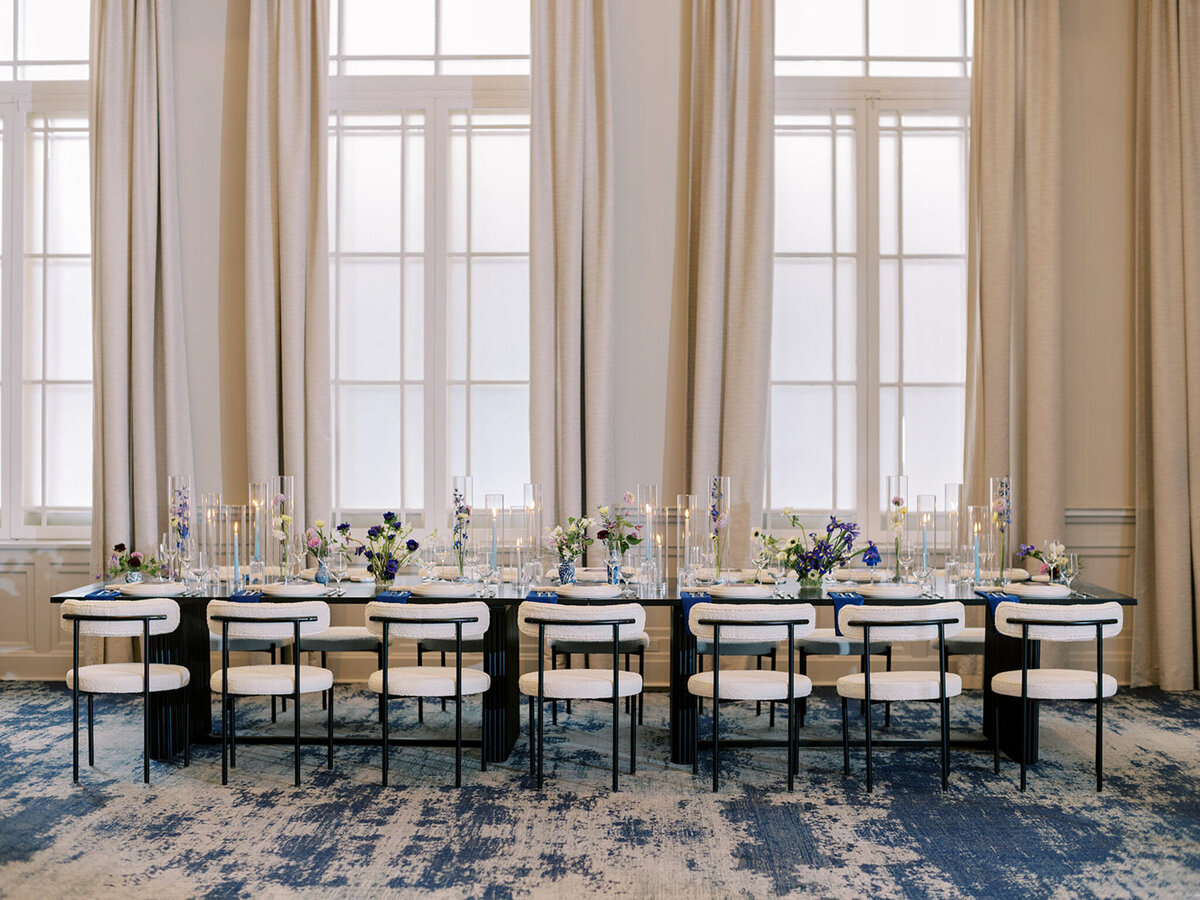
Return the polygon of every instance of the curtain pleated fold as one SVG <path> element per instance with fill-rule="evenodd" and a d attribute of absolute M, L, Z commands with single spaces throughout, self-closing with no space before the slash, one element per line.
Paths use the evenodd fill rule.
<path fill-rule="evenodd" d="M 971 116 L 968 233 L 968 310 L 964 482 L 968 503 L 988 504 L 988 477 L 1007 474 L 1013 478 L 1014 540 L 1036 544 L 1063 537 L 1065 461 L 1062 406 L 1063 378 L 1062 172 L 1063 168 L 1060 8 L 1057 0 L 976 0 Z"/>
<path fill-rule="evenodd" d="M 250 6 L 246 131 L 245 296 L 248 469 L 251 481 L 263 481 L 274 475 L 295 476 L 295 520 L 305 524 L 329 514 L 331 502 L 330 376 L 327 205 L 327 111 L 329 4 L 324 0 L 256 0 Z"/>
<path fill-rule="evenodd" d="M 1133 684 L 1158 684 L 1169 690 L 1189 690 L 1200 686 L 1200 612 L 1195 597 L 1200 575 L 1200 2 L 1196 0 L 1139 0 L 1137 14 L 1136 113 L 1135 117 L 1136 515 L 1135 591 L 1139 601 L 1134 639 Z"/>
<path fill-rule="evenodd" d="M 530 282 L 530 339 L 531 343 L 530 440 L 532 479 L 542 484 L 545 521 L 549 525 L 614 501 L 615 429 L 614 404 L 616 352 L 613 289 L 613 151 L 609 49 L 610 32 L 608 6 L 604 0 L 534 0 L 532 11 Z"/>
<path fill-rule="evenodd" d="M 192 476 L 193 451 L 184 324 L 176 169 L 171 0 L 94 0 L 91 17 L 90 131 L 94 385 L 92 570 L 103 572 L 113 543 L 121 542 L 155 555 L 166 519 L 166 475 Z"/>
<path fill-rule="evenodd" d="M 687 479 L 694 493 L 707 498 L 712 475 L 730 476 L 730 549 L 734 566 L 747 562 L 750 527 L 760 521 L 763 501 L 773 269 L 774 133 L 774 4 L 768 0 L 696 0 L 691 5 L 690 99 L 686 112 L 690 127 L 689 157 L 687 418 L 688 438 Z M 801 426 L 797 423 L 796 440 L 802 439 Z"/>

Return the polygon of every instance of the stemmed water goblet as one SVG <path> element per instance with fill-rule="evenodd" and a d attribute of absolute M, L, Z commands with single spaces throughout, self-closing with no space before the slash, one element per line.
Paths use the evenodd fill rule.
<path fill-rule="evenodd" d="M 342 548 L 333 549 L 330 564 L 330 574 L 335 583 L 335 589 L 334 596 L 340 596 L 345 592 L 341 585 L 342 580 L 348 573 L 348 562 L 346 550 Z"/>
<path fill-rule="evenodd" d="M 908 572 L 915 559 L 915 548 L 913 542 L 906 537 L 901 540 L 897 559 L 902 571 L 901 581 L 906 583 L 909 577 Z"/>

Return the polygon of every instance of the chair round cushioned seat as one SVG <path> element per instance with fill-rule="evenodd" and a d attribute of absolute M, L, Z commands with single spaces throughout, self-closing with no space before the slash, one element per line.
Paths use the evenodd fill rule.
<path fill-rule="evenodd" d="M 230 642 L 230 652 L 269 652 L 273 646 L 277 647 L 288 646 L 292 643 L 291 639 L 272 641 L 263 639 L 245 638 L 232 638 Z M 220 652 L 222 648 L 222 639 L 220 633 L 209 633 L 209 647 L 210 651 Z"/>
<path fill-rule="evenodd" d="M 834 628 L 816 628 L 811 634 L 796 640 L 797 646 L 804 649 L 808 655 L 848 655 L 861 656 L 864 642 L 837 634 Z M 871 645 L 873 653 L 884 653 L 891 642 L 872 640 Z"/>
<path fill-rule="evenodd" d="M 456 668 L 452 666 L 414 666 L 410 667 L 388 667 L 388 696 L 427 697 L 455 697 Z M 482 694 L 490 688 L 490 677 L 487 673 L 474 668 L 464 667 L 462 671 L 462 695 Z M 368 689 L 378 694 L 383 692 L 383 672 L 379 669 L 370 675 L 367 682 Z"/>
<path fill-rule="evenodd" d="M 598 699 L 611 698 L 613 694 L 612 669 L 558 669 L 544 672 L 544 699 Z M 633 672 L 618 671 L 617 693 L 619 697 L 636 695 L 642 691 L 642 676 Z M 538 671 L 532 671 L 520 676 L 519 689 L 522 694 L 536 697 L 538 692 Z"/>
<path fill-rule="evenodd" d="M 546 641 L 553 652 L 574 654 L 583 653 L 603 653 L 611 650 L 611 639 L 606 641 L 582 641 L 566 639 L 554 639 Z M 649 647 L 650 641 L 649 634 L 643 631 L 635 637 L 619 640 L 618 651 L 622 653 L 635 653 Z"/>
<path fill-rule="evenodd" d="M 452 639 L 430 639 L 419 641 L 419 645 L 424 652 L 456 652 L 456 641 Z M 462 644 L 463 652 L 479 653 L 484 651 L 485 643 L 483 639 L 464 640 Z"/>
<path fill-rule="evenodd" d="M 293 693 L 295 670 L 293 665 L 283 664 L 270 664 L 233 667 L 228 668 L 228 693 L 236 695 L 289 695 Z M 300 677 L 300 693 L 322 692 L 331 689 L 333 682 L 333 673 L 329 669 L 303 665 L 299 667 Z M 212 692 L 222 693 L 222 669 L 212 672 L 210 683 Z"/>
<path fill-rule="evenodd" d="M 774 642 L 750 642 L 728 641 L 723 640 L 721 646 L 722 656 L 768 656 L 778 645 Z M 697 639 L 696 644 L 697 653 L 710 656 L 714 654 L 713 641 Z"/>
<path fill-rule="evenodd" d="M 720 671 L 720 700 L 788 700 L 788 673 L 768 670 L 724 670 Z M 690 694 L 712 699 L 713 695 L 713 672 L 693 674 L 688 680 L 688 690 Z M 811 680 L 804 675 L 794 674 L 794 696 L 798 698 L 810 696 L 813 686 Z"/>
<path fill-rule="evenodd" d="M 972 654 L 982 654 L 984 650 L 986 630 L 984 627 L 966 627 L 959 634 L 952 638 L 946 638 L 945 642 L 947 653 L 963 655 Z"/>
<path fill-rule="evenodd" d="M 143 693 L 144 664 L 139 662 L 99 664 L 79 667 L 79 690 L 91 693 Z M 150 692 L 158 692 L 178 689 L 190 684 L 190 674 L 187 668 L 179 665 L 151 663 L 150 668 Z M 74 688 L 74 670 L 67 672 L 66 681 L 68 688 Z"/>
<path fill-rule="evenodd" d="M 373 634 L 364 626 L 339 625 L 330 627 L 324 631 L 310 637 L 303 638 L 301 642 L 301 652 L 345 652 L 354 651 L 377 652 L 382 644 L 381 638 Z"/>
<path fill-rule="evenodd" d="M 888 672 L 871 672 L 871 700 L 876 701 L 934 700 L 939 698 L 939 671 L 905 670 Z M 865 699 L 865 677 L 861 672 L 840 677 L 836 683 L 839 696 L 851 699 Z M 959 675 L 947 672 L 945 676 L 946 696 L 951 698 L 962 693 L 962 681 Z"/>
<path fill-rule="evenodd" d="M 1029 669 L 1028 674 L 1028 689 L 1027 696 L 1031 699 L 1064 699 L 1087 700 L 1096 698 L 1096 676 L 1094 671 L 1069 669 Z M 1022 675 L 1020 669 L 997 673 L 992 680 L 992 692 L 1008 696 L 1020 698 Z M 1102 678 L 1102 696 L 1110 697 L 1116 694 L 1118 685 L 1114 676 L 1104 674 Z"/>

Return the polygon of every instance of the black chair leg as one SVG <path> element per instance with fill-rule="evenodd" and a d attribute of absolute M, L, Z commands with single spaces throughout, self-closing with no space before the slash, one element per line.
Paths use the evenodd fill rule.
<path fill-rule="evenodd" d="M 235 697 L 231 696 L 228 701 L 229 709 L 229 735 L 230 757 L 230 768 L 236 768 L 236 742 Z"/>
<path fill-rule="evenodd" d="M 552 724 L 557 726 L 558 722 L 557 714 L 558 712 L 558 705 L 557 700 L 551 701 L 551 710 Z M 557 670 L 557 663 L 558 653 L 551 647 L 551 657 L 552 671 Z"/>
<path fill-rule="evenodd" d="M 998 697 L 994 697 L 993 702 L 993 737 L 994 775 L 1000 775 L 999 730 Z"/>
<path fill-rule="evenodd" d="M 850 772 L 849 757 L 848 725 L 847 702 L 847 698 L 841 697 L 841 704 L 842 733 L 843 745 L 844 767 L 844 776 L 849 776 Z"/>
<path fill-rule="evenodd" d="M 481 718 L 480 722 L 481 746 L 481 772 L 487 772 L 487 759 L 486 755 L 487 751 L 485 738 L 486 734 L 486 728 L 485 724 L 486 718 L 486 711 L 481 701 Z"/>
<path fill-rule="evenodd" d="M 271 695 L 271 723 L 277 723 L 277 699 L 276 695 Z M 269 648 L 270 660 L 272 665 L 276 665 L 276 646 L 272 643 Z"/>
<path fill-rule="evenodd" d="M 77 783 L 79 779 L 79 718 L 78 677 L 78 667 L 77 665 L 73 675 L 72 701 L 73 723 L 73 781 Z"/>
<path fill-rule="evenodd" d="M 536 753 L 535 724 L 534 715 L 535 699 L 531 694 L 528 699 L 529 721 L 529 746 L 530 776 L 536 775 Z"/>
<path fill-rule="evenodd" d="M 321 668 L 327 668 L 327 651 L 321 651 L 320 655 L 321 659 Z M 323 711 L 327 708 L 327 699 L 326 692 L 321 692 L 321 707 Z M 332 691 L 332 685 L 329 691 L 330 695 Z"/>
<path fill-rule="evenodd" d="M 444 669 L 446 665 L 446 652 L 442 650 L 441 655 L 441 665 Z M 441 700 L 441 708 L 442 712 L 446 712 L 446 700 L 444 696 Z"/>
<path fill-rule="evenodd" d="M 462 695 L 460 693 L 456 695 L 456 717 L 455 772 L 455 787 L 461 787 L 462 732 Z"/>
<path fill-rule="evenodd" d="M 1026 775 L 1029 745 L 1028 742 L 1028 702 L 1027 697 L 1022 696 L 1021 701 L 1021 749 L 1020 772 L 1020 789 L 1023 793 L 1026 789 Z"/>
<path fill-rule="evenodd" d="M 644 679 L 645 673 L 645 648 L 639 648 L 638 652 L 639 662 L 639 674 L 642 679 L 643 689 L 637 696 L 638 710 L 638 725 L 644 724 L 643 714 L 644 710 L 645 683 Z"/>
<path fill-rule="evenodd" d="M 718 792 L 719 788 L 719 699 L 714 691 L 714 696 L 712 699 L 712 733 L 713 755 L 713 793 Z M 716 667 L 716 661 L 714 661 L 714 670 Z"/>
<path fill-rule="evenodd" d="M 90 691 L 87 695 L 87 715 L 88 737 L 88 763 L 89 767 L 94 766 L 94 719 L 93 700 L 94 696 Z"/>
<path fill-rule="evenodd" d="M 634 705 L 630 712 L 630 774 L 636 774 L 636 733 L 639 707 L 635 699 Z"/>
<path fill-rule="evenodd" d="M 865 731 L 866 773 L 867 791 L 871 792 L 873 788 L 872 753 L 872 712 L 869 698 L 865 702 Z"/>
<path fill-rule="evenodd" d="M 890 672 L 892 669 L 892 646 L 888 645 L 884 653 L 885 659 L 885 671 Z M 890 727 L 891 721 L 891 705 L 890 701 L 885 701 L 885 727 Z"/>
<path fill-rule="evenodd" d="M 948 727 L 949 705 L 948 697 L 938 705 L 942 706 L 941 713 L 941 770 L 942 774 L 941 789 L 944 794 L 948 789 L 949 761 L 949 750 L 948 741 L 949 731 Z"/>
<path fill-rule="evenodd" d="M 572 667 L 572 655 L 568 652 L 565 656 L 566 669 L 570 670 Z M 572 711 L 572 701 L 568 699 L 565 707 L 567 715 L 570 715 Z M 557 710 L 557 703 L 555 703 L 555 713 Z"/>
<path fill-rule="evenodd" d="M 699 703 L 699 699 L 697 696 L 694 700 L 694 708 L 696 712 L 696 719 L 695 726 L 692 730 L 692 747 L 693 763 L 692 767 L 694 776 L 698 775 L 698 739 L 699 717 L 700 712 Z"/>
<path fill-rule="evenodd" d="M 389 738 L 390 712 L 387 695 L 380 693 L 380 699 L 382 714 L 381 726 L 382 746 L 382 785 L 387 787 L 389 774 Z"/>
<path fill-rule="evenodd" d="M 300 688 L 299 681 L 296 680 L 293 694 L 294 712 L 294 786 L 299 788 L 300 784 L 301 758 L 300 729 L 300 711 L 299 704 L 300 694 L 299 692 Z"/>
<path fill-rule="evenodd" d="M 184 750 L 184 766 L 189 768 L 190 764 L 191 723 L 190 714 L 190 698 L 186 686 L 183 690 L 184 710 L 185 737 Z"/>
<path fill-rule="evenodd" d="M 634 695 L 627 695 L 625 699 L 625 712 L 631 712 L 635 700 Z M 627 652 L 624 655 L 624 668 L 627 673 L 631 671 L 631 654 Z"/>
<path fill-rule="evenodd" d="M 332 770 L 333 766 L 333 722 L 334 718 L 333 697 L 332 685 L 329 691 L 327 714 L 327 769 Z"/>
<path fill-rule="evenodd" d="M 1096 701 L 1096 788 L 1097 792 L 1102 791 L 1103 783 L 1103 699 Z"/>
<path fill-rule="evenodd" d="M 423 697 L 417 697 L 418 723 L 423 724 Z M 423 648 L 419 642 L 417 645 L 417 665 L 420 666 L 423 664 Z"/>
<path fill-rule="evenodd" d="M 762 701 L 756 701 L 756 710 L 755 715 L 756 717 L 761 716 L 762 710 Z M 756 670 L 762 670 L 762 656 L 759 654 L 756 658 Z M 768 704 L 773 708 L 774 704 Z"/>

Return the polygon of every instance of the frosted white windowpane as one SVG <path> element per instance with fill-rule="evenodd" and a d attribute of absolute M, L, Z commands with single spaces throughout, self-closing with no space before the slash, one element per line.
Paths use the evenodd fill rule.
<path fill-rule="evenodd" d="M 850 259 L 843 259 L 837 261 L 837 321 L 837 347 L 836 374 L 838 379 L 847 381 L 856 379 L 857 339 L 857 261 Z"/>
<path fill-rule="evenodd" d="M 478 133 L 474 134 L 471 158 L 471 249 L 475 252 L 526 252 L 529 244 L 529 137 L 527 133 Z"/>
<path fill-rule="evenodd" d="M 90 325 L 92 313 L 90 259 L 52 259 L 46 261 L 46 331 L 48 339 L 46 343 L 46 377 L 50 379 L 90 381 L 92 377 L 92 338 Z"/>
<path fill-rule="evenodd" d="M 24 377 L 28 379 L 42 379 L 43 354 L 42 349 L 43 317 L 43 293 L 44 263 L 41 259 L 26 260 L 25 301 L 23 311 L 23 362 Z"/>
<path fill-rule="evenodd" d="M 401 250 L 401 220 L 402 198 L 401 165 L 401 138 L 399 134 L 377 133 L 346 133 L 342 139 L 341 214 L 340 250 L 364 252 L 397 252 Z"/>
<path fill-rule="evenodd" d="M 530 62 L 529 57 L 514 59 L 444 59 L 439 62 L 439 73 L 449 75 L 528 75 L 530 71 Z"/>
<path fill-rule="evenodd" d="M 22 482 L 22 502 L 27 507 L 42 505 L 42 456 L 41 452 L 42 426 L 42 387 L 38 385 L 26 385 L 23 390 Z M 91 442 L 90 438 L 87 442 L 90 448 Z"/>
<path fill-rule="evenodd" d="M 525 385 L 475 385 L 471 389 L 471 473 L 474 477 L 476 499 L 484 492 L 503 493 L 506 497 L 521 497 L 524 483 L 529 480 L 530 465 L 529 438 L 529 388 Z"/>
<path fill-rule="evenodd" d="M 839 132 L 836 137 L 837 169 L 836 202 L 837 236 L 837 250 L 842 253 L 851 253 L 855 251 L 856 241 L 857 201 L 855 189 L 856 181 L 856 162 L 855 139 L 853 132 Z"/>
<path fill-rule="evenodd" d="M 790 506 L 798 509 L 826 511 L 832 508 L 833 492 L 833 441 L 829 439 L 833 429 L 833 392 L 831 387 L 774 385 L 771 389 L 770 400 L 771 430 L 770 441 L 771 490 L 770 507 L 776 509 Z"/>
<path fill-rule="evenodd" d="M 966 203 L 965 199 L 964 156 L 965 137 L 961 134 L 936 134 L 904 133 L 903 138 L 903 244 L 906 253 L 964 253 Z"/>
<path fill-rule="evenodd" d="M 448 365 L 448 377 L 453 380 L 463 380 L 468 377 L 467 368 L 469 325 L 468 302 L 467 265 L 464 259 L 457 258 L 448 260 L 448 284 L 449 306 L 447 318 L 447 331 L 449 344 Z"/>
<path fill-rule="evenodd" d="M 904 380 L 910 382 L 962 382 L 965 377 L 965 346 L 966 342 L 965 263 L 960 260 L 909 259 L 905 261 L 903 278 L 904 286 Z"/>
<path fill-rule="evenodd" d="M 879 393 L 879 470 L 877 474 L 878 492 L 878 508 L 881 512 L 887 508 L 886 487 L 886 475 L 904 474 L 901 452 L 901 438 L 899 412 L 899 390 L 893 387 L 883 387 Z"/>
<path fill-rule="evenodd" d="M 404 503 L 407 509 L 424 509 L 424 395 L 422 385 L 404 387 L 405 402 L 403 443 L 404 461 Z"/>
<path fill-rule="evenodd" d="M 775 263 L 771 364 L 772 380 L 829 380 L 833 373 L 833 290 L 832 261 L 827 259 L 776 258 Z"/>
<path fill-rule="evenodd" d="M 864 54 L 864 13 L 862 0 L 777 0 L 775 7 L 775 40 L 776 56 L 860 56 Z"/>
<path fill-rule="evenodd" d="M 447 391 L 449 455 L 450 472 L 463 474 L 468 472 L 467 446 L 467 388 L 461 385 L 451 385 Z"/>
<path fill-rule="evenodd" d="M 425 137 L 423 132 L 410 132 L 405 138 L 405 148 L 406 152 L 404 177 L 405 231 L 405 250 L 409 252 L 422 252 L 424 248 L 425 202 L 425 176 L 424 159 Z"/>
<path fill-rule="evenodd" d="M 936 56 L 955 56 L 961 53 L 962 16 L 963 0 L 869 0 L 869 51 L 872 56 L 907 57 Z"/>
<path fill-rule="evenodd" d="M 47 218 L 46 251 L 56 253 L 90 253 L 90 235 L 89 158 L 87 133 L 52 132 L 50 137 L 47 197 Z M 79 120 L 76 124 L 86 126 L 86 120 Z"/>
<path fill-rule="evenodd" d="M 330 248 L 335 250 L 338 246 L 337 230 L 337 197 L 338 183 L 337 179 L 338 163 L 338 139 L 336 133 L 336 116 L 331 116 L 329 134 L 327 140 L 327 231 Z"/>
<path fill-rule="evenodd" d="M 899 162 L 897 137 L 895 133 L 881 132 L 879 138 L 879 233 L 880 240 L 879 253 L 884 254 L 895 254 L 899 252 L 898 224 L 899 220 L 898 201 Z"/>
<path fill-rule="evenodd" d="M 441 0 L 440 21 L 441 36 L 440 49 L 442 53 L 452 55 L 530 55 L 530 0 Z"/>
<path fill-rule="evenodd" d="M 22 65 L 17 67 L 15 76 L 19 79 L 32 81 L 43 80 L 87 80 L 89 72 L 88 67 L 85 63 L 72 65 Z"/>
<path fill-rule="evenodd" d="M 776 135 L 776 167 L 775 248 L 777 252 L 829 252 L 833 250 L 832 217 L 833 174 L 832 169 L 832 136 L 828 133 L 804 134 L 784 134 Z"/>
<path fill-rule="evenodd" d="M 391 385 L 346 385 L 338 388 L 338 506 L 347 509 L 376 509 L 394 507 L 401 497 L 400 449 L 402 436 L 401 419 L 401 387 Z"/>
<path fill-rule="evenodd" d="M 941 113 L 922 111 L 906 111 L 901 114 L 900 120 L 905 129 L 957 129 L 964 128 L 966 124 L 965 117 L 962 113 Z"/>
<path fill-rule="evenodd" d="M 477 380 L 501 380 L 521 381 L 529 379 L 529 264 L 526 258 L 476 259 L 472 261 L 471 344 L 471 377 Z"/>
<path fill-rule="evenodd" d="M 851 510 L 856 508 L 857 449 L 857 413 L 856 388 L 852 386 L 841 386 L 836 388 L 837 408 L 837 460 L 836 509 Z"/>
<path fill-rule="evenodd" d="M 468 139 L 465 132 L 457 131 L 451 133 L 450 142 L 449 216 L 449 248 L 451 252 L 467 252 L 467 224 L 468 220 L 467 199 L 467 173 Z"/>
<path fill-rule="evenodd" d="M 0 0 L 0 60 L 9 61 L 13 58 L 13 0 Z M 9 69 L 6 77 L 11 77 L 11 69 Z"/>
<path fill-rule="evenodd" d="M 339 376 L 344 379 L 361 380 L 398 380 L 401 376 L 400 345 L 401 304 L 400 261 L 393 259 L 343 259 L 341 263 L 340 318 L 338 339 L 339 355 Z"/>
<path fill-rule="evenodd" d="M 404 378 L 410 380 L 419 380 L 423 379 L 424 357 L 424 314 L 425 308 L 424 263 L 422 259 L 410 259 L 405 262 L 405 289 L 403 334 L 404 360 Z"/>
<path fill-rule="evenodd" d="M 37 0 L 33 2 L 25 1 L 19 6 L 18 26 L 20 30 L 18 52 L 22 60 L 88 60 L 90 53 L 89 42 L 90 0 Z M 11 33 L 11 24 L 7 30 Z"/>
<path fill-rule="evenodd" d="M 965 394 L 963 387 L 948 387 L 928 388 L 904 388 L 904 441 L 905 471 L 910 477 L 910 485 L 938 486 L 950 482 L 961 482 L 962 478 Z"/>
<path fill-rule="evenodd" d="M 897 382 L 899 378 L 899 263 L 895 260 L 880 260 L 879 295 L 879 375 L 881 382 Z"/>
<path fill-rule="evenodd" d="M 920 61 L 870 61 L 869 66 L 869 75 L 873 77 L 942 77 L 949 78 L 964 76 L 962 63 L 956 62 Z"/>
<path fill-rule="evenodd" d="M 90 507 L 92 500 L 92 386 L 88 385 L 47 385 L 45 389 L 45 410 L 46 506 Z"/>
<path fill-rule="evenodd" d="M 342 0 L 342 52 L 347 55 L 430 55 L 434 53 L 435 5 L 434 0 Z"/>
<path fill-rule="evenodd" d="M 780 76 L 802 76 L 817 77 L 838 76 L 855 77 L 864 75 L 865 64 L 860 61 L 826 60 L 778 60 L 775 65 L 775 75 Z"/>
<path fill-rule="evenodd" d="M 433 60 L 399 59 L 357 59 L 342 61 L 342 72 L 347 75 L 435 75 L 435 64 Z"/>

